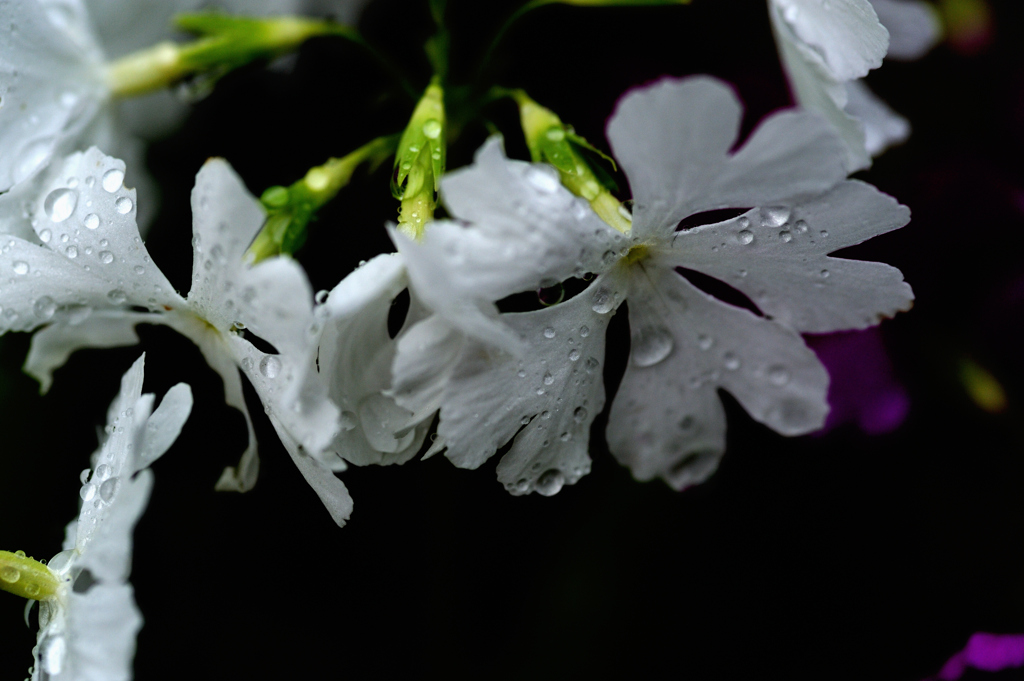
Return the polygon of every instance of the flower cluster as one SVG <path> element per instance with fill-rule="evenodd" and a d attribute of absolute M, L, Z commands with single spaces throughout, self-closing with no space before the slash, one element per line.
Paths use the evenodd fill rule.
<path fill-rule="evenodd" d="M 214 157 L 199 169 L 192 195 L 192 284 L 187 296 L 176 292 L 142 242 L 158 200 L 141 161 L 142 138 L 170 127 L 185 114 L 166 86 L 212 87 L 226 71 L 252 60 L 277 58 L 315 35 L 362 41 L 351 27 L 331 20 L 277 16 L 256 18 L 217 13 L 180 15 L 177 26 L 200 36 L 189 44 L 166 41 L 168 17 L 198 2 L 125 3 L 137 16 L 100 0 L 7 0 L 0 10 L 13 24 L 0 43 L 0 330 L 34 333 L 25 368 L 47 391 L 57 371 L 77 349 L 134 345 L 139 324 L 164 325 L 191 339 L 223 382 L 225 402 L 243 413 L 250 437 L 239 465 L 226 469 L 216 488 L 246 492 L 256 483 L 259 459 L 242 377 L 250 383 L 286 451 L 340 526 L 351 516 L 352 501 L 338 474 L 348 465 L 397 464 L 443 452 L 459 468 L 476 468 L 504 447 L 497 478 L 512 495 L 552 495 L 589 473 L 591 428 L 606 402 L 606 332 L 614 314 L 629 316 L 629 362 L 608 414 L 607 443 L 612 454 L 641 481 L 659 477 L 679 491 L 709 478 L 725 451 L 726 417 L 718 390 L 730 393 L 753 419 L 784 435 L 810 434 L 826 422 L 829 375 L 800 334 L 866 328 L 911 307 L 914 295 L 895 267 L 834 256 L 835 252 L 907 224 L 910 211 L 869 184 L 847 177 L 887 145 L 906 136 L 906 126 L 856 82 L 894 45 L 902 58 L 920 53 L 935 40 L 930 17 L 913 3 L 874 0 L 768 0 L 781 58 L 800 106 L 769 115 L 744 139 L 739 136 L 743 108 L 731 86 L 708 76 L 665 78 L 623 96 L 607 125 L 609 157 L 524 92 L 492 86 L 480 101 L 509 100 L 517 105 L 531 161 L 508 159 L 500 135 L 488 139 L 465 168 L 447 168 L 447 145 L 459 131 L 448 119 L 444 61 L 429 49 L 437 72 L 402 131 L 313 169 L 301 181 L 253 196 L 226 160 Z M 149 496 L 149 464 L 172 444 L 192 404 L 186 387 L 174 389 L 151 416 L 152 396 L 141 397 L 141 359 L 125 378 L 91 475 L 83 480 L 81 516 L 63 553 L 38 573 L 45 584 L 36 670 L 53 678 L 127 678 L 139 618 L 126 581 L 132 529 Z M 295 254 L 317 209 L 344 188 L 358 164 L 394 155 L 393 193 L 400 202 L 399 223 L 387 225 L 396 252 L 376 255 L 316 296 Z M 226 9 L 273 14 L 325 11 L 340 20 L 353 17 L 355 5 L 314 8 L 284 1 L 228 4 Z M 498 304 L 518 293 L 540 291 L 535 309 L 508 312 Z M 740 308 L 700 285 L 707 278 L 736 291 L 750 304 Z M 399 329 L 388 329 L 392 303 L 407 291 L 410 303 Z M 606 180 L 619 166 L 629 184 L 630 198 Z M 576 0 L 575 5 L 685 3 Z M 444 2 L 430 3 L 440 24 Z"/>

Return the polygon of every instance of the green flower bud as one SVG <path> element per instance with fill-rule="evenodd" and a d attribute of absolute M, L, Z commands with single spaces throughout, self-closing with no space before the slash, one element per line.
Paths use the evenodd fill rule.
<path fill-rule="evenodd" d="M 446 168 L 446 122 L 443 91 L 436 79 L 427 88 L 414 111 L 398 145 L 391 187 L 393 196 L 401 201 L 399 216 L 399 230 L 413 238 L 418 238 L 422 235 L 425 224 L 431 220 L 437 204 L 441 178 Z"/>

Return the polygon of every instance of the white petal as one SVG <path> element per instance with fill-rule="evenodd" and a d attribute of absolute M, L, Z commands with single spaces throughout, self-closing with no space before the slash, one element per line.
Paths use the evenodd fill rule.
<path fill-rule="evenodd" d="M 784 112 L 767 118 L 738 152 L 729 154 L 737 135 L 741 109 L 732 91 L 725 84 L 707 77 L 667 80 L 629 94 L 620 102 L 608 126 L 608 138 L 629 179 L 635 200 L 632 235 L 641 240 L 654 233 L 669 235 L 683 217 L 706 210 L 757 205 L 824 191 L 846 176 L 841 147 L 827 124 L 811 114 Z"/>
<path fill-rule="evenodd" d="M 869 154 L 876 156 L 889 147 L 904 142 L 910 135 L 910 125 L 907 120 L 895 112 L 883 101 L 872 93 L 868 87 L 860 81 L 851 81 L 846 84 L 847 96 L 846 112 L 857 119 L 863 125 L 865 134 L 865 146 Z"/>
<path fill-rule="evenodd" d="M 54 153 L 59 153 L 73 143 L 76 135 L 100 112 L 108 95 L 102 72 L 102 55 L 89 33 L 82 4 L 74 0 L 63 2 L 40 2 L 36 0 L 13 0 L 5 4 L 4 17 L 12 25 L 0 34 L 0 192 L 30 177 L 48 162 Z"/>
<path fill-rule="evenodd" d="M 880 21 L 890 33 L 890 43 L 886 57 L 899 60 L 912 60 L 920 58 L 942 38 L 942 23 L 937 11 L 929 3 L 918 0 L 871 0 L 874 9 Z"/>
<path fill-rule="evenodd" d="M 448 223 L 430 225 L 423 240 L 450 268 L 448 275 L 454 289 L 491 301 L 585 273 L 603 271 L 603 253 L 622 247 L 623 236 L 604 223 L 583 199 L 576 197 L 561 185 L 557 172 L 550 166 L 509 160 L 505 157 L 499 137 L 491 137 L 477 152 L 473 164 L 446 175 L 442 181 L 442 198 L 453 216 L 471 224 L 465 227 Z"/>
<path fill-rule="evenodd" d="M 502 315 L 509 325 L 520 333 L 529 347 L 525 362 L 472 341 L 466 345 L 453 371 L 443 402 L 438 432 L 448 449 L 446 455 L 459 467 L 476 468 L 515 436 L 516 442 L 498 466 L 498 478 L 512 494 L 522 494 L 534 491 L 550 496 L 564 485 L 575 483 L 591 467 L 587 452 L 590 424 L 603 407 L 604 397 L 601 375 L 606 327 L 611 315 L 594 312 L 586 293 L 553 307 L 527 313 Z"/>
<path fill-rule="evenodd" d="M 433 315 L 414 325 L 398 339 L 397 350 L 391 369 L 393 386 L 390 392 L 398 404 L 412 412 L 417 420 L 425 419 L 439 409 L 443 403 L 452 371 L 462 355 L 464 348 L 469 341 L 463 333 L 449 325 L 441 316 Z"/>
<path fill-rule="evenodd" d="M 64 672 L 58 675 L 51 675 L 50 679 L 67 679 L 77 681 L 129 681 L 132 677 L 132 664 L 136 648 L 136 637 L 143 624 L 143 619 L 134 600 L 132 587 L 127 584 L 96 584 L 85 594 L 70 593 L 69 597 L 66 638 L 67 652 Z M 39 647 L 43 648 L 45 639 L 41 634 Z M 37 658 L 37 669 L 44 663 Z"/>
<path fill-rule="evenodd" d="M 889 38 L 888 31 L 882 26 L 869 0 L 831 0 L 824 2 L 817 0 L 771 0 L 779 15 L 800 41 L 807 46 L 828 68 L 835 79 L 842 81 L 863 77 L 872 69 L 879 67 L 888 48 Z"/>
<path fill-rule="evenodd" d="M 216 490 L 246 492 L 254 486 L 258 475 L 259 463 L 257 443 L 251 417 L 244 398 L 241 379 L 233 350 L 218 331 L 209 328 L 202 320 L 188 314 L 169 314 L 164 316 L 164 322 L 194 342 L 200 350 L 209 366 L 220 375 L 224 386 L 225 403 L 239 410 L 245 419 L 248 436 L 247 446 L 237 467 L 226 467 L 215 486 Z"/>
<path fill-rule="evenodd" d="M 871 159 L 865 147 L 865 135 L 862 124 L 845 112 L 847 93 L 842 80 L 823 62 L 821 55 L 797 37 L 792 28 L 782 17 L 782 9 L 773 1 L 769 7 L 772 26 L 781 59 L 795 98 L 801 107 L 822 115 L 841 138 L 846 148 L 846 166 L 849 173 L 871 166 Z"/>
<path fill-rule="evenodd" d="M 607 434 L 610 451 L 642 481 L 659 475 L 678 490 L 703 481 L 712 473 L 725 449 L 725 417 L 715 389 L 722 387 L 733 395 L 753 418 L 785 435 L 802 434 L 821 427 L 828 409 L 825 399 L 828 382 L 827 372 L 797 334 L 775 323 L 720 302 L 698 290 L 669 268 L 646 264 L 632 269 L 629 303 L 630 324 L 634 339 L 630 362 L 611 410 Z"/>
<path fill-rule="evenodd" d="M 331 400 L 342 410 L 342 427 L 330 447 L 346 460 L 357 465 L 403 463 L 416 454 L 422 443 L 428 424 L 418 424 L 433 414 L 429 412 L 418 417 L 397 405 L 393 398 L 384 394 L 391 386 L 391 364 L 396 352 L 397 341 L 388 334 L 388 319 L 392 302 L 407 285 L 404 266 L 400 256 L 389 254 L 377 256 L 350 274 L 333 289 L 318 313 L 324 328 L 320 341 L 319 372 L 328 389 Z"/>
<path fill-rule="evenodd" d="M 87 516 L 84 511 L 79 521 L 78 549 L 82 554 L 76 564 L 78 569 L 88 569 L 95 579 L 102 582 L 125 582 L 131 570 L 132 540 L 134 528 L 149 502 L 153 480 L 152 471 L 146 468 L 133 477 L 130 471 L 118 477 L 110 477 L 107 484 L 117 489 L 112 494 L 110 502 L 100 499 L 105 512 L 101 515 Z M 84 526 L 94 521 L 95 525 L 85 543 L 82 539 Z M 87 502 L 86 507 L 94 503 Z"/>
<path fill-rule="evenodd" d="M 289 434 L 288 430 L 282 427 L 275 414 L 271 414 L 270 418 L 291 458 L 305 479 L 317 494 L 338 526 L 344 526 L 352 513 L 353 501 L 345 485 L 326 464 L 308 455 Z"/>
<path fill-rule="evenodd" d="M 183 383 L 178 383 L 169 390 L 146 422 L 140 447 L 137 464 L 138 467 L 147 467 L 165 453 L 176 440 L 189 416 L 193 405 L 193 399 L 190 385 Z"/>
<path fill-rule="evenodd" d="M 0 304 L 4 309 L 0 322 L 0 330 L 29 330 L 51 319 L 58 310 L 76 306 L 87 306 L 94 309 L 117 308 L 133 305 L 154 308 L 180 306 L 183 302 L 157 267 L 151 262 L 134 222 L 135 194 L 123 186 L 124 164 L 93 149 L 70 156 L 59 165 L 60 172 L 42 175 L 27 212 L 41 246 L 14 238 L 7 239 L 0 250 L 0 282 L 6 277 L 6 285 L 0 285 Z"/>
<path fill-rule="evenodd" d="M 338 408 L 328 399 L 326 387 L 315 372 L 312 354 L 268 354 L 260 351 L 247 341 L 237 336 L 229 335 L 228 343 L 235 358 L 255 389 L 267 413 L 273 415 L 279 424 L 310 454 L 317 457 L 322 455 L 338 431 L 340 414 Z"/>
<path fill-rule="evenodd" d="M 33 336 L 23 370 L 40 382 L 40 393 L 46 393 L 52 385 L 52 375 L 54 370 L 64 365 L 72 353 L 80 349 L 121 347 L 136 344 L 139 340 L 134 328 L 140 323 L 152 323 L 156 321 L 155 315 L 129 312 L 122 310 L 101 310 L 93 313 L 89 307 L 78 310 L 71 309 L 59 310 L 54 316 L 51 323 L 38 331 Z"/>
<path fill-rule="evenodd" d="M 194 250 L 192 287 L 188 297 L 190 304 L 208 321 L 221 330 L 227 330 L 238 320 L 250 326 L 250 319 L 240 319 L 232 307 L 226 304 L 229 299 L 250 309 L 256 302 L 257 291 L 248 291 L 241 282 L 246 268 L 242 257 L 263 225 L 266 215 L 258 200 L 249 193 L 242 181 L 226 161 L 216 158 L 207 161 L 197 175 L 191 198 L 193 214 L 193 244 Z M 308 305 L 312 306 L 311 293 Z"/>
<path fill-rule="evenodd" d="M 819 197 L 795 205 L 756 209 L 730 221 L 679 232 L 665 258 L 670 265 L 693 269 L 718 279 L 743 292 L 769 317 L 800 332 L 821 333 L 843 329 L 862 329 L 910 308 L 914 295 L 898 270 L 885 264 L 832 258 L 825 255 L 905 225 L 910 220 L 909 210 L 875 188 L 859 181 L 847 181 Z"/>

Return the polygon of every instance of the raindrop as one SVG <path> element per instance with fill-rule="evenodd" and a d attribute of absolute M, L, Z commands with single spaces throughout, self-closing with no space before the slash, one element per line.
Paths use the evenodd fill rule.
<path fill-rule="evenodd" d="M 33 308 L 35 314 L 38 318 L 46 320 L 52 318 L 56 311 L 57 305 L 51 297 L 47 296 L 43 296 L 34 301 Z"/>
<path fill-rule="evenodd" d="M 21 275 L 27 275 L 30 269 L 28 263 L 21 261 L 17 261 L 13 263 L 13 270 L 16 274 Z"/>
<path fill-rule="evenodd" d="M 751 244 L 754 240 L 754 235 L 749 229 L 745 229 L 740 231 L 736 234 L 736 238 L 739 243 L 743 245 L 747 245 Z"/>
<path fill-rule="evenodd" d="M 440 135 L 442 131 L 442 125 L 437 119 L 430 119 L 423 124 L 422 129 L 423 134 L 429 139 L 437 139 Z"/>
<path fill-rule="evenodd" d="M 39 238 L 44 244 L 49 243 L 52 237 L 52 232 L 48 229 L 44 229 L 39 232 Z"/>
<path fill-rule="evenodd" d="M 783 230 L 779 232 L 780 239 L 785 243 L 791 242 L 793 237 L 792 238 L 792 233 L 788 230 Z"/>
<path fill-rule="evenodd" d="M 524 416 L 520 419 L 520 423 L 523 425 L 527 425 L 530 423 L 531 417 L 527 415 L 528 416 Z"/>
<path fill-rule="evenodd" d="M 544 306 L 553 306 L 563 301 L 565 293 L 564 288 L 561 282 L 556 282 L 554 284 L 542 287 L 537 290 L 537 295 L 539 303 Z"/>
<path fill-rule="evenodd" d="M 13 584 L 20 580 L 21 575 L 20 571 L 13 567 L 7 566 L 0 568 L 0 580 L 10 584 Z"/>
<path fill-rule="evenodd" d="M 91 469 L 87 468 L 80 472 L 80 481 L 83 485 L 87 483 L 89 479 L 91 473 Z"/>
<path fill-rule="evenodd" d="M 820 236 L 824 238 L 829 236 L 829 232 L 826 230 L 821 230 L 820 232 Z"/>
<path fill-rule="evenodd" d="M 742 229 L 747 229 L 750 225 L 750 221 L 747 217 L 743 216 L 744 217 L 740 217 L 737 223 Z"/>
<path fill-rule="evenodd" d="M 100 480 L 106 480 L 110 475 L 112 471 L 110 466 L 106 464 L 100 464 L 96 469 L 95 473 L 95 477 Z"/>
<path fill-rule="evenodd" d="M 568 358 L 573 362 L 577 362 L 580 357 L 580 350 L 573 348 L 569 353 Z"/>
<path fill-rule="evenodd" d="M 640 367 L 652 366 L 664 360 L 671 352 L 674 346 L 674 338 L 667 328 L 660 324 L 656 325 L 641 326 L 632 332 L 631 360 L 634 365 Z"/>
<path fill-rule="evenodd" d="M 216 260 L 218 264 L 224 265 L 227 261 L 224 251 L 220 244 L 215 244 L 210 252 L 211 256 Z"/>
<path fill-rule="evenodd" d="M 589 357 L 585 363 L 585 367 L 588 373 L 590 373 L 598 369 L 600 365 L 599 360 L 594 357 Z"/>
<path fill-rule="evenodd" d="M 86 484 L 81 488 L 80 492 L 80 496 L 84 502 L 88 502 L 92 500 L 96 493 L 96 486 L 92 484 Z"/>
<path fill-rule="evenodd" d="M 144 275 L 145 273 L 145 269 L 142 265 L 138 265 L 133 268 L 135 273 L 138 275 Z"/>
<path fill-rule="evenodd" d="M 698 346 L 701 350 L 705 351 L 709 350 L 714 344 L 714 339 L 707 335 L 702 334 L 697 337 Z"/>
<path fill-rule="evenodd" d="M 796 230 L 801 233 L 805 233 L 808 231 L 808 227 L 807 223 L 803 220 L 798 220 L 794 226 Z"/>
<path fill-rule="evenodd" d="M 790 209 L 781 206 L 771 207 L 762 208 L 761 213 L 761 224 L 765 227 L 781 227 L 789 220 L 791 213 Z"/>
<path fill-rule="evenodd" d="M 130 212 L 133 207 L 133 203 L 131 199 L 127 197 L 122 197 L 117 199 L 115 203 L 115 207 L 118 212 L 122 214 L 126 214 Z"/>
<path fill-rule="evenodd" d="M 124 178 L 124 172 L 116 168 L 107 171 L 102 177 L 101 184 L 104 190 L 112 194 L 122 187 Z"/>
<path fill-rule="evenodd" d="M 125 292 L 119 289 L 115 289 L 108 292 L 107 297 L 112 303 L 121 305 L 127 301 L 127 296 Z"/>
<path fill-rule="evenodd" d="M 830 272 L 826 269 L 820 270 L 820 274 L 821 278 L 827 278 L 830 276 Z"/>
<path fill-rule="evenodd" d="M 586 419 L 587 415 L 587 411 L 585 407 L 580 406 L 575 409 L 573 413 L 573 418 L 576 423 L 582 423 Z"/>
<path fill-rule="evenodd" d="M 590 330 L 588 326 L 584 325 L 582 327 L 581 325 L 579 332 L 581 337 L 584 338 L 588 336 L 589 336 Z"/>
<path fill-rule="evenodd" d="M 520 378 L 525 378 L 526 376 L 526 371 L 523 369 L 521 369 L 517 371 L 517 376 Z"/>
<path fill-rule="evenodd" d="M 112 477 L 103 482 L 99 490 L 100 498 L 107 503 L 111 503 L 117 491 L 119 484 L 119 479 L 116 477 Z"/>
<path fill-rule="evenodd" d="M 548 171 L 545 167 L 530 167 L 526 173 L 526 180 L 536 189 L 542 193 L 549 194 L 553 193 L 559 188 L 559 180 L 554 176 L 552 171 Z"/>
<path fill-rule="evenodd" d="M 543 331 L 544 337 L 548 339 L 553 339 L 556 335 L 556 330 L 552 327 L 546 327 Z"/>
<path fill-rule="evenodd" d="M 603 265 L 610 266 L 615 262 L 616 258 L 616 254 L 613 250 L 608 250 L 603 253 L 602 258 Z"/>
<path fill-rule="evenodd" d="M 114 259 L 113 254 L 109 251 L 101 251 L 98 255 L 100 261 L 104 264 L 109 264 L 113 263 Z"/>
<path fill-rule="evenodd" d="M 723 364 L 726 369 L 732 371 L 739 369 L 741 362 L 737 355 L 730 351 L 723 354 Z"/>
<path fill-rule="evenodd" d="M 565 483 L 565 478 L 561 471 L 554 469 L 549 469 L 542 474 L 538 479 L 535 488 L 538 493 L 544 496 L 552 496 L 556 494 L 561 490 Z"/>
<path fill-rule="evenodd" d="M 551 412 L 548 410 L 543 410 L 540 415 L 541 419 L 545 420 L 549 420 L 551 417 Z"/>
<path fill-rule="evenodd" d="M 276 356 L 268 355 L 261 360 L 259 364 L 260 373 L 265 377 L 269 379 L 274 379 L 279 374 L 281 367 L 281 362 Z"/>
<path fill-rule="evenodd" d="M 78 250 L 75 245 L 71 245 L 66 248 L 65 253 L 69 259 L 75 259 L 78 255 Z"/>
<path fill-rule="evenodd" d="M 325 290 L 319 290 L 315 295 L 315 303 L 319 305 L 325 302 L 329 295 L 329 291 Z"/>
<path fill-rule="evenodd" d="M 553 384 L 555 380 L 553 376 L 548 372 L 546 372 L 543 377 L 543 381 L 544 385 L 549 386 Z"/>
<path fill-rule="evenodd" d="M 767 375 L 769 381 L 773 384 L 780 387 L 788 383 L 790 376 L 790 372 L 785 367 L 776 365 L 778 366 L 769 367 Z"/>
<path fill-rule="evenodd" d="M 614 307 L 614 298 L 609 290 L 603 287 L 594 292 L 592 300 L 593 300 L 592 310 L 600 314 L 605 314 L 611 311 Z"/>
<path fill-rule="evenodd" d="M 43 208 L 48 217 L 54 222 L 62 222 L 70 217 L 73 213 L 77 204 L 78 197 L 78 193 L 74 190 L 67 188 L 62 188 L 51 191 L 44 200 Z"/>

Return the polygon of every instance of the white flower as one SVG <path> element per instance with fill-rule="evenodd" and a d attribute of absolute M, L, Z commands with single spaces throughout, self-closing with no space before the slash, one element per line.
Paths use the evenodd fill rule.
<path fill-rule="evenodd" d="M 13 235 L 0 239 L 0 332 L 40 330 L 35 334 L 25 368 L 47 390 L 54 370 L 77 348 L 122 346 L 139 342 L 133 327 L 140 323 L 166 324 L 190 338 L 224 382 L 226 402 L 243 412 L 249 431 L 249 444 L 237 469 L 226 469 L 217 488 L 245 491 L 255 483 L 258 467 L 255 437 L 243 396 L 239 368 L 248 376 L 289 453 L 340 524 L 347 517 L 352 503 L 342 483 L 329 471 L 344 468 L 339 458 L 324 453 L 337 428 L 338 414 L 316 377 L 309 374 L 316 351 L 313 334 L 312 292 L 302 268 L 289 258 L 274 258 L 249 268 L 242 256 L 266 218 L 263 209 L 224 160 L 210 159 L 198 174 L 192 195 L 194 260 L 192 287 L 186 300 L 177 294 L 146 251 L 135 223 L 136 191 L 123 187 L 125 164 L 94 149 L 71 155 L 0 198 L 0 232 Z M 262 352 L 240 334 L 245 328 L 274 347 L 278 354 Z"/>
<path fill-rule="evenodd" d="M 394 367 L 396 399 L 409 410 L 440 405 L 439 435 L 457 466 L 476 467 L 514 436 L 517 440 L 498 466 L 499 479 L 512 493 L 553 493 L 588 471 L 588 428 L 604 402 L 601 378 L 605 330 L 612 312 L 628 297 L 632 357 L 611 411 L 607 437 L 612 453 L 642 480 L 660 476 L 680 490 L 709 476 L 725 449 L 725 416 L 716 391 L 724 387 L 757 420 L 786 435 L 805 433 L 822 426 L 828 375 L 798 334 L 867 327 L 910 306 L 913 295 L 898 271 L 885 265 L 834 258 L 827 254 L 906 224 L 909 211 L 869 185 L 845 179 L 842 147 L 826 123 L 815 114 L 786 112 L 771 117 L 733 154 L 742 108 L 729 88 L 710 78 L 692 78 L 639 89 L 623 99 L 608 126 L 609 143 L 629 179 L 635 200 L 631 232 L 624 236 L 603 223 L 586 204 L 561 187 L 552 168 L 507 160 L 494 140 L 482 147 L 473 166 L 447 176 L 441 190 L 450 212 L 471 224 L 433 223 L 421 244 L 401 244 L 414 286 L 448 278 L 456 290 L 486 289 L 499 260 L 533 276 L 519 290 L 589 272 L 599 275 L 585 292 L 551 308 L 500 317 L 529 349 L 518 357 L 482 342 L 445 340 L 423 320 L 401 340 Z M 721 280 L 748 296 L 764 317 L 724 303 L 695 287 L 675 269 L 691 269 Z M 678 223 L 689 216 L 725 208 L 744 209 L 741 216 L 677 232 Z"/>
<path fill-rule="evenodd" d="M 109 408 L 105 440 L 92 458 L 92 470 L 84 473 L 79 517 L 68 525 L 63 551 L 50 560 L 49 570 L 58 583 L 54 594 L 40 602 L 39 629 L 32 680 L 72 681 L 131 679 L 136 636 L 143 620 L 134 601 L 132 587 L 127 581 L 131 570 L 132 532 L 148 501 L 154 479 L 149 466 L 173 444 L 193 407 L 190 386 L 180 383 L 167 392 L 159 407 L 153 412 L 154 395 L 141 395 L 145 356 L 138 359 L 122 380 L 120 393 Z"/>
<path fill-rule="evenodd" d="M 782 62 L 799 105 L 824 115 L 836 129 L 846 144 L 850 172 L 865 168 L 871 164 L 871 158 L 890 146 L 905 141 L 910 131 L 909 123 L 893 111 L 858 80 L 880 65 L 887 52 L 894 58 L 911 59 L 919 57 L 933 45 L 940 35 L 938 21 L 934 11 L 924 3 L 913 0 L 836 0 L 827 3 L 815 0 L 769 0 L 769 12 Z"/>

